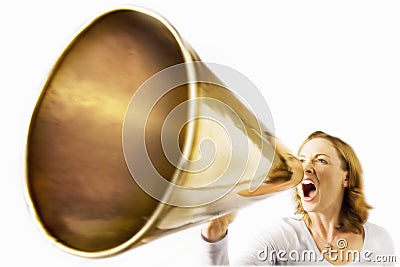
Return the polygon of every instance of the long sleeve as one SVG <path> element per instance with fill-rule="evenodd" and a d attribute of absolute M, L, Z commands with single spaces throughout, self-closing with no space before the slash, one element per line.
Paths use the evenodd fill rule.
<path fill-rule="evenodd" d="M 218 242 L 210 243 L 202 238 L 201 258 L 202 264 L 209 265 L 227 265 L 238 266 L 261 265 L 269 265 L 286 264 L 291 263 L 290 259 L 284 260 L 281 252 L 288 252 L 291 244 L 295 247 L 291 249 L 301 250 L 304 248 L 309 248 L 308 244 L 304 244 L 304 230 L 301 226 L 301 222 L 293 220 L 281 220 L 280 222 L 260 231 L 246 244 L 244 244 L 242 251 L 237 255 L 229 255 L 228 242 L 228 235 Z M 295 264 L 300 264 L 297 262 L 292 262 Z"/>
<path fill-rule="evenodd" d="M 201 247 L 202 251 L 200 252 L 201 254 L 201 264 L 204 265 L 229 265 L 228 250 L 228 236 L 227 234 L 224 238 L 217 242 L 213 243 L 208 242 L 202 237 L 201 243 L 202 241 Z"/>
<path fill-rule="evenodd" d="M 251 244 L 246 247 L 246 251 L 238 257 L 234 257 L 234 261 L 230 263 L 234 266 L 263 265 L 270 265 L 277 261 L 276 260 L 275 255 L 268 253 L 274 250 L 274 247 L 267 242 L 261 241 L 256 237 Z M 230 265 L 228 249 L 228 234 L 224 238 L 217 242 L 213 243 L 208 242 L 202 238 L 201 259 L 201 265 L 208 265 L 206 266 L 217 265 L 219 266 L 224 265 Z M 272 256 L 272 258 L 268 258 L 268 256 Z"/>

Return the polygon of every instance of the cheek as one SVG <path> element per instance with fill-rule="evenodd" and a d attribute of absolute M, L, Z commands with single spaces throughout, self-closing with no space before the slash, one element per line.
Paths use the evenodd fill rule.
<path fill-rule="evenodd" d="M 335 169 L 329 168 L 319 168 L 316 172 L 317 176 L 319 179 L 320 185 L 321 187 L 325 187 L 333 189 L 337 187 L 340 187 L 342 182 L 340 177 L 341 177 L 339 172 Z"/>

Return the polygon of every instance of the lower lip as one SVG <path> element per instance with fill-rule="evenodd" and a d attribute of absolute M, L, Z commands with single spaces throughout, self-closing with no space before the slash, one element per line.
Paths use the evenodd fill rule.
<path fill-rule="evenodd" d="M 310 202 L 314 200 L 317 194 L 317 192 L 315 192 L 315 194 L 311 197 L 307 197 L 303 196 L 303 200 L 306 202 Z"/>

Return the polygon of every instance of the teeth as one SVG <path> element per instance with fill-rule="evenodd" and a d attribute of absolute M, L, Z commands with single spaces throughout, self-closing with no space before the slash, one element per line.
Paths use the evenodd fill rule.
<path fill-rule="evenodd" d="M 314 183 L 310 180 L 305 180 L 301 183 L 306 184 L 312 184 Z"/>

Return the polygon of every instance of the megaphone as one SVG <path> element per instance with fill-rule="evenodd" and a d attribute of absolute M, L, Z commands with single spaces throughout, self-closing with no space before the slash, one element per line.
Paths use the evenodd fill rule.
<path fill-rule="evenodd" d="M 301 181 L 303 174 L 302 165 L 262 121 L 242 96 L 228 87 L 199 57 L 168 21 L 156 13 L 136 7 L 114 9 L 102 14 L 89 23 L 69 44 L 57 61 L 45 83 L 32 116 L 27 140 L 26 163 L 26 188 L 28 207 L 43 233 L 59 248 L 74 255 L 93 258 L 110 256 L 151 241 L 171 233 L 199 224 L 245 207 L 272 195 L 294 187 Z"/>

